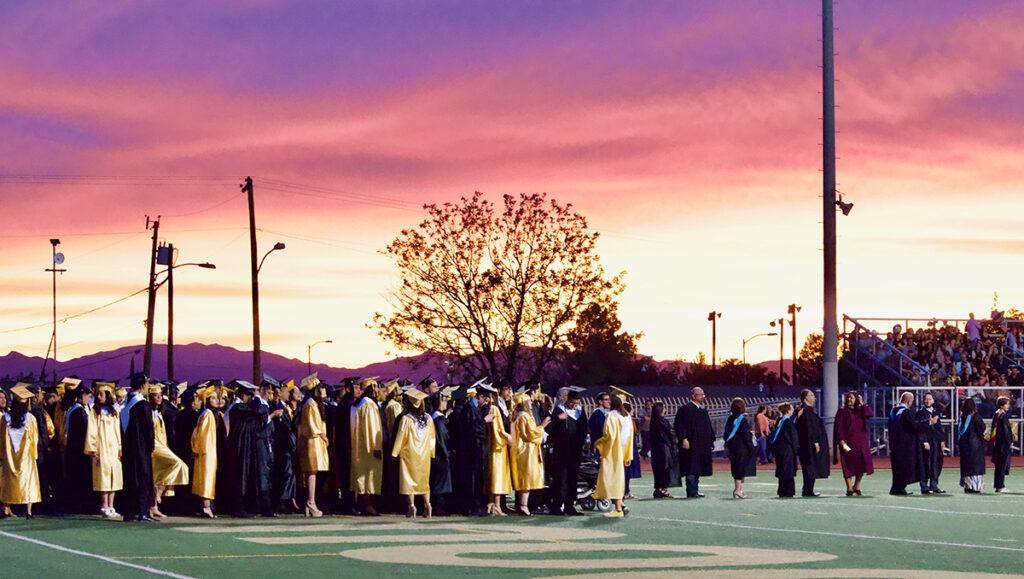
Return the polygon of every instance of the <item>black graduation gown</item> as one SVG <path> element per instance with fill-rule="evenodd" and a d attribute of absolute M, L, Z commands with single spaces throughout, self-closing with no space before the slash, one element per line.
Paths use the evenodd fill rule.
<path fill-rule="evenodd" d="M 179 412 L 178 408 L 168 400 L 164 399 L 162 403 L 160 410 L 161 415 L 163 419 L 168 443 L 170 445 L 176 438 L 177 433 L 176 428 L 177 416 Z"/>
<path fill-rule="evenodd" d="M 715 437 L 714 430 L 707 409 L 691 402 L 681 406 L 677 412 L 674 425 L 679 447 L 679 468 L 681 476 L 709 476 L 713 475 L 712 459 Z M 684 438 L 688 440 L 690 448 L 686 449 L 682 448 Z"/>
<path fill-rule="evenodd" d="M 651 464 L 654 480 L 654 489 L 661 489 L 683 486 L 679 468 L 678 455 L 678 442 L 674 431 L 667 419 L 662 416 L 657 420 L 652 420 L 650 426 Z"/>
<path fill-rule="evenodd" d="M 588 431 L 590 438 L 591 449 L 596 453 L 594 446 L 597 440 L 603 436 L 604 423 L 608 413 L 602 409 L 598 408 L 594 412 L 590 417 L 588 421 Z"/>
<path fill-rule="evenodd" d="M 194 472 L 194 458 L 191 446 L 191 438 L 198 421 L 199 412 L 188 405 L 176 413 L 174 424 L 174 434 L 173 439 L 168 432 L 168 441 L 171 446 L 171 450 L 188 466 L 190 479 Z"/>
<path fill-rule="evenodd" d="M 452 492 L 452 478 L 449 447 L 451 443 L 448 420 L 443 414 L 437 413 L 433 418 L 436 439 L 435 448 L 435 454 L 431 461 L 430 484 L 431 493 L 435 495 L 447 494 Z"/>
<path fill-rule="evenodd" d="M 386 403 L 379 405 L 380 423 L 382 427 L 383 458 L 382 463 L 382 499 L 387 509 L 396 512 L 401 512 L 402 507 L 405 503 L 405 499 L 399 496 L 399 458 L 392 456 L 392 451 L 397 432 L 401 422 L 401 417 L 405 414 L 404 409 L 396 418 L 391 429 L 389 429 L 385 411 Z"/>
<path fill-rule="evenodd" d="M 985 462 L 986 442 L 984 438 L 985 427 L 984 422 L 979 414 L 976 412 L 970 416 L 970 422 L 964 429 L 964 418 L 958 428 L 958 442 L 960 453 L 960 468 L 962 477 L 985 475 Z"/>
<path fill-rule="evenodd" d="M 135 403 L 128 412 L 129 421 L 122 433 L 122 467 L 124 494 L 124 516 L 128 518 L 147 515 L 154 501 L 154 492 L 152 468 L 152 455 L 154 448 L 154 425 L 151 405 L 147 400 L 143 399 Z"/>
<path fill-rule="evenodd" d="M 335 419 L 333 453 L 334 457 L 333 466 L 338 489 L 347 494 L 350 488 L 351 468 L 351 410 L 353 398 L 350 393 L 346 393 L 341 399 L 335 410 L 336 420 Z M 301 415 L 297 414 L 296 419 Z"/>
<path fill-rule="evenodd" d="M 80 406 L 69 413 L 66 418 L 68 425 L 66 435 L 67 439 L 65 465 L 66 469 L 66 486 L 69 505 L 72 511 L 83 512 L 92 511 L 94 495 L 92 488 L 92 458 L 84 452 L 88 425 L 88 412 L 86 408 Z"/>
<path fill-rule="evenodd" d="M 46 416 L 49 416 L 43 408 L 36 405 L 33 400 L 29 413 L 35 417 L 39 435 L 37 442 L 37 470 L 39 479 L 42 502 L 48 504 L 53 495 L 51 476 L 50 470 L 48 470 L 48 462 L 50 458 L 50 451 L 51 441 L 48 435 Z"/>
<path fill-rule="evenodd" d="M 939 478 L 943 464 L 943 455 L 940 447 L 946 439 L 946 434 L 940 420 L 933 425 L 929 423 L 931 416 L 939 416 L 934 407 L 930 410 L 923 406 L 916 412 L 915 421 L 917 428 L 918 440 L 921 456 L 919 463 L 919 481 L 926 483 Z M 929 451 L 924 449 L 924 443 L 928 443 L 930 447 Z"/>
<path fill-rule="evenodd" d="M 488 446 L 484 407 L 475 405 L 470 401 L 463 406 L 458 425 L 459 431 L 455 433 L 455 440 L 454 445 L 459 456 L 459 468 L 454 478 L 455 492 L 468 499 L 470 495 L 480 495 L 485 494 L 489 460 L 487 460 Z"/>
<path fill-rule="evenodd" d="M 997 413 L 993 418 L 992 429 L 992 462 L 997 471 L 1001 469 L 1004 475 L 1009 474 L 1010 460 L 1012 453 L 1012 444 L 1013 440 L 1012 429 L 1008 413 L 1001 414 Z"/>
<path fill-rule="evenodd" d="M 263 426 L 263 418 L 253 405 L 260 405 L 254 398 L 247 403 L 239 401 L 232 406 L 226 414 L 228 421 L 228 429 L 226 445 L 227 452 L 224 458 L 228 460 L 230 468 L 227 473 L 230 481 L 228 491 L 231 497 L 238 500 L 248 497 L 254 497 L 259 495 L 260 467 L 257 456 L 260 432 Z M 219 460 L 222 455 L 218 455 Z"/>
<path fill-rule="evenodd" d="M 259 416 L 257 423 L 257 466 L 258 486 L 261 496 L 269 497 L 268 493 L 272 488 L 273 453 L 272 449 L 274 426 L 269 416 L 271 408 L 255 396 L 249 403 Z"/>
<path fill-rule="evenodd" d="M 756 455 L 752 438 L 752 430 L 746 416 L 741 415 L 731 415 L 726 421 L 723 436 L 726 440 L 725 444 L 730 462 L 732 478 L 737 479 L 743 479 L 749 477 L 756 476 Z M 739 424 L 734 433 L 732 433 L 738 418 Z"/>
<path fill-rule="evenodd" d="M 289 501 L 295 498 L 296 480 L 293 463 L 296 447 L 296 433 L 293 427 L 293 418 L 289 407 L 283 405 L 284 413 L 280 416 L 272 419 L 272 446 L 273 450 L 272 483 L 272 498 L 276 501 Z"/>
<path fill-rule="evenodd" d="M 822 421 L 812 407 L 804 405 L 798 410 L 794 421 L 798 438 L 800 463 L 805 479 L 824 479 L 830 476 L 830 462 L 829 443 L 827 433 Z M 818 449 L 814 450 L 817 442 Z"/>
<path fill-rule="evenodd" d="M 799 446 L 799 441 L 793 419 L 786 419 L 779 423 L 769 436 L 771 447 L 776 462 L 775 474 L 777 478 L 794 478 L 797 471 L 797 462 Z"/>
<path fill-rule="evenodd" d="M 901 407 L 895 407 L 890 411 L 889 422 L 889 445 L 893 483 L 893 487 L 903 487 L 919 480 L 919 462 L 921 458 L 921 447 L 918 443 L 918 431 L 914 412 L 908 408 L 901 411 Z"/>
<path fill-rule="evenodd" d="M 556 507 L 571 507 L 576 499 L 580 466 L 588 432 L 589 421 L 585 411 L 581 409 L 578 420 L 568 415 L 564 420 L 558 418 L 563 409 L 556 407 L 551 414 L 551 422 L 548 427 L 548 445 L 551 451 L 551 458 L 546 467 L 551 476 L 550 499 Z"/>

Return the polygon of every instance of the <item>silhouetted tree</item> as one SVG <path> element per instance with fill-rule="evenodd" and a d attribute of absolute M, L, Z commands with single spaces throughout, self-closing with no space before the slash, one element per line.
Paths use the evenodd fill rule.
<path fill-rule="evenodd" d="M 456 203 L 424 205 L 429 217 L 416 228 L 405 230 L 382 252 L 396 261 L 402 283 L 386 295 L 394 311 L 388 314 L 376 313 L 370 327 L 401 350 L 432 352 L 452 359 L 466 376 L 486 375 L 492 380 L 539 379 L 546 369 L 567 347 L 567 331 L 585 309 L 594 305 L 607 308 L 624 287 L 620 276 L 607 279 L 596 252 L 597 233 L 588 229 L 586 218 L 543 194 L 505 195 L 501 213 L 478 192 Z"/>
<path fill-rule="evenodd" d="M 607 305 L 593 303 L 581 312 L 574 327 L 568 331 L 567 338 L 569 349 L 566 356 L 572 383 L 584 386 L 603 384 L 633 384 L 642 383 L 646 370 L 642 361 L 638 359 L 636 341 L 642 337 L 642 333 L 620 332 L 622 324 L 617 315 L 617 304 L 613 302 Z"/>

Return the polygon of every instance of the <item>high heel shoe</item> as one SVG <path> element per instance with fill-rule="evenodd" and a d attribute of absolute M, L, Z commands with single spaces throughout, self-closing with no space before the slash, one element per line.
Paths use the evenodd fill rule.
<path fill-rule="evenodd" d="M 217 518 L 215 514 L 211 511 L 213 510 L 206 508 L 208 509 L 203 509 L 200 515 L 201 518 L 213 519 Z"/>
<path fill-rule="evenodd" d="M 304 515 L 307 517 L 317 518 L 322 517 L 323 513 L 314 506 L 308 503 L 306 503 L 304 511 Z"/>
<path fill-rule="evenodd" d="M 416 517 L 417 511 L 415 506 L 414 505 L 410 505 L 408 509 L 406 514 L 406 518 L 408 518 L 415 519 Z"/>
<path fill-rule="evenodd" d="M 533 516 L 526 506 L 517 506 L 513 513 L 520 515 L 528 517 Z"/>
<path fill-rule="evenodd" d="M 746 493 L 742 491 L 736 492 L 734 490 L 733 494 L 733 498 L 736 499 L 747 499 L 749 498 L 747 494 Z"/>
<path fill-rule="evenodd" d="M 429 503 L 424 506 L 424 518 L 428 519 L 432 517 L 432 507 Z"/>

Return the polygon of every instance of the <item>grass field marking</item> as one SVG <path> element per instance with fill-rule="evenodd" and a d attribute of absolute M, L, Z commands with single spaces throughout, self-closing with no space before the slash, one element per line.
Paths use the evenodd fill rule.
<path fill-rule="evenodd" d="M 567 540 L 594 540 L 617 539 L 624 537 L 623 533 L 602 530 L 553 527 L 497 525 L 471 525 L 447 524 L 431 526 L 430 530 L 437 529 L 460 531 L 460 533 L 437 535 L 410 534 L 392 535 L 383 534 L 363 535 L 276 536 L 270 537 L 238 537 L 239 540 L 266 545 L 301 545 L 324 544 L 369 543 L 443 543 L 447 544 L 462 543 L 477 543 L 503 541 L 513 542 L 534 541 L 555 542 Z M 414 525 L 389 525 L 397 529 L 406 530 L 417 527 Z M 356 529 L 340 529 L 350 531 Z"/>
<path fill-rule="evenodd" d="M 227 555 L 178 555 L 134 556 L 114 557 L 118 560 L 179 560 L 202 559 L 232 559 L 255 558 L 276 558 L 299 557 L 336 557 L 341 555 L 338 553 L 332 553 L 295 553 L 273 554 L 249 554 Z"/>
<path fill-rule="evenodd" d="M 802 534 L 888 541 L 931 545 L 982 549 L 1017 552 L 1024 552 L 1024 548 L 1010 547 L 1004 547 L 992 545 L 960 543 L 905 538 L 821 531 L 813 531 L 801 529 L 789 529 L 777 527 L 767 527 L 682 519 L 636 516 L 630 516 L 635 519 L 669 522 L 750 530 Z"/>
<path fill-rule="evenodd" d="M 78 550 L 15 534 L 3 531 L 0 531 L 0 535 L 9 538 L 24 541 L 52 549 L 77 555 L 92 558 L 117 565 L 131 568 L 153 574 L 181 579 L 193 579 L 191 577 L 149 567 L 130 563 L 122 561 L 109 557 Z"/>
<path fill-rule="evenodd" d="M 991 512 L 956 511 L 932 509 L 921 507 L 914 507 L 902 505 L 871 504 L 851 501 L 849 502 L 821 502 L 815 503 L 821 505 L 840 506 L 844 507 L 851 506 L 872 508 L 891 509 L 906 510 L 948 515 L 963 515 L 993 517 L 1024 518 L 1024 515 L 1007 513 Z"/>
<path fill-rule="evenodd" d="M 827 578 L 860 579 L 1008 579 L 1024 577 L 1020 575 L 966 572 L 902 569 L 751 569 L 746 571 L 760 579 L 814 579 Z M 622 572 L 579 574 L 560 576 L 549 576 L 544 579 L 664 579 L 665 571 L 627 571 Z M 671 572 L 673 579 L 734 579 L 739 573 L 734 569 L 706 569 L 704 570 L 675 570 Z"/>
<path fill-rule="evenodd" d="M 614 543 L 596 545 L 602 552 L 635 551 L 681 553 L 696 554 L 689 556 L 642 559 L 638 558 L 622 559 L 611 556 L 598 559 L 524 559 L 515 555 L 540 552 L 551 553 L 562 552 L 572 554 L 596 546 L 582 542 L 559 543 L 499 543 L 447 545 L 441 550 L 434 545 L 375 547 L 350 550 L 340 553 L 345 557 L 368 562 L 467 567 L 530 569 L 602 569 L 617 568 L 627 565 L 634 569 L 654 569 L 735 566 L 737 560 L 755 559 L 762 565 L 787 565 L 835 560 L 836 556 L 819 552 L 704 545 L 661 545 Z M 472 554 L 508 554 L 514 556 L 506 559 L 474 559 Z"/>

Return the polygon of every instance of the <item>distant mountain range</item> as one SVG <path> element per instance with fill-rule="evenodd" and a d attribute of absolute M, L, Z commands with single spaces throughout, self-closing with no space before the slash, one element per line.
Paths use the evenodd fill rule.
<path fill-rule="evenodd" d="M 252 352 L 214 344 L 189 343 L 174 346 L 175 380 L 195 383 L 208 379 L 250 379 L 252 370 Z M 448 370 L 443 361 L 426 353 L 414 356 L 402 357 L 357 368 L 344 368 L 323 364 L 312 364 L 312 372 L 319 372 L 319 377 L 329 383 L 338 383 L 344 377 L 359 376 L 403 377 L 415 381 L 430 375 L 442 382 L 448 381 Z M 120 379 L 128 376 L 134 360 L 134 367 L 141 370 L 143 361 L 143 346 L 137 345 L 100 352 L 58 363 L 58 377 L 74 375 L 84 379 Z M 307 362 L 264 351 L 261 358 L 262 372 L 280 380 L 294 379 L 298 380 L 307 375 Z M 0 357 L 0 377 L 10 379 L 29 375 L 38 376 L 43 364 L 43 358 L 24 356 L 16 351 Z M 154 379 L 163 380 L 167 375 L 166 345 L 158 344 L 152 349 L 151 374 Z M 778 368 L 776 360 L 760 363 L 773 371 Z M 47 377 L 52 371 L 52 360 L 47 366 Z M 671 361 L 654 362 L 660 367 Z"/>

